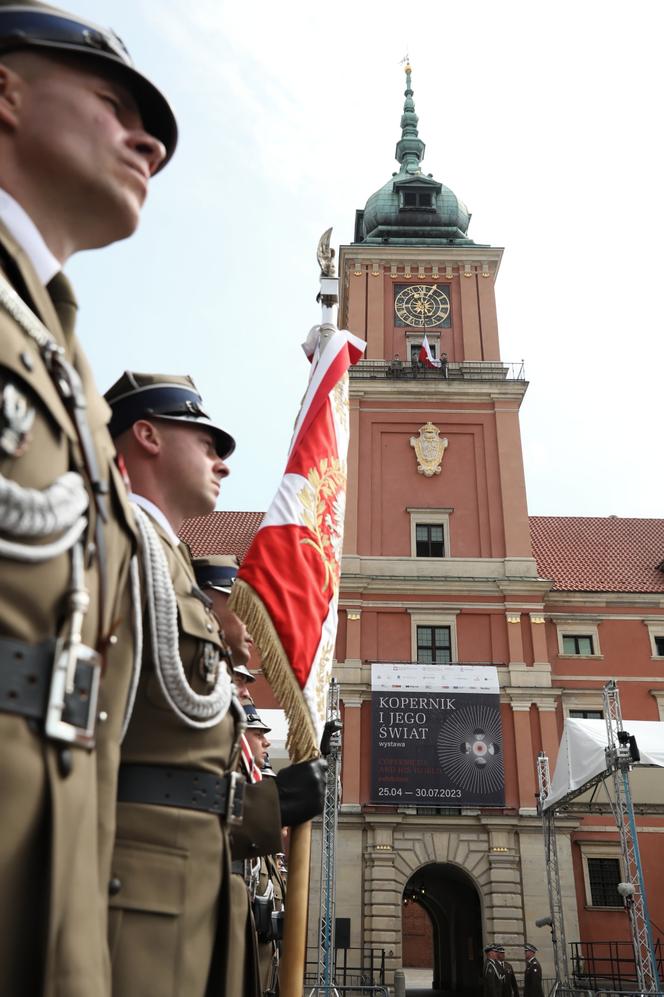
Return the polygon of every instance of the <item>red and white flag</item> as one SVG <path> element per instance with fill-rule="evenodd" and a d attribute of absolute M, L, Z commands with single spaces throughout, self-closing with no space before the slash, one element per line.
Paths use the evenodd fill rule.
<path fill-rule="evenodd" d="M 292 761 L 304 760 L 317 754 L 325 719 L 327 691 L 331 674 L 337 627 L 337 608 L 343 539 L 349 430 L 348 395 L 348 368 L 362 357 L 367 344 L 350 333 L 327 324 L 313 328 L 303 347 L 312 364 L 308 387 L 296 422 L 283 479 L 239 571 L 228 606 L 243 619 L 260 651 L 262 668 L 289 720 L 288 749 Z"/>
<path fill-rule="evenodd" d="M 262 781 L 262 774 L 256 763 L 254 756 L 246 736 L 243 733 L 240 739 L 240 757 L 243 770 L 248 782 L 252 784 Z"/>
<path fill-rule="evenodd" d="M 433 357 L 428 340 L 427 336 L 425 333 L 418 356 L 419 361 L 425 366 L 431 368 L 440 368 L 441 364 L 441 360 Z"/>

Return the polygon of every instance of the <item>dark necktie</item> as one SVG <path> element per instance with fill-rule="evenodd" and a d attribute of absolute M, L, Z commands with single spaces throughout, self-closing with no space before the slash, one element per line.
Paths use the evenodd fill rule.
<path fill-rule="evenodd" d="M 60 270 L 47 285 L 47 290 L 52 301 L 66 337 L 73 335 L 77 312 L 77 302 L 71 285 L 64 273 Z"/>

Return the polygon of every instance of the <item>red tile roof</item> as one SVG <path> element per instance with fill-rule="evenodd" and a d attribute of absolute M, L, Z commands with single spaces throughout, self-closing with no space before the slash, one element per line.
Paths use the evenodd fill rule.
<path fill-rule="evenodd" d="M 645 519 L 614 517 L 580 517 L 530 516 L 530 523 L 533 552 L 541 577 L 554 579 L 554 589 L 560 591 L 635 592 L 664 592 L 664 572 L 657 568 L 664 559 L 664 519 Z M 223 553 L 233 553 L 243 558 L 264 517 L 264 512 L 223 511 L 186 521 L 181 535 L 191 548 L 194 556 Z"/>
<path fill-rule="evenodd" d="M 664 573 L 657 568 L 664 559 L 664 519 L 608 517 L 578 517 L 530 516 L 530 525 L 533 550 L 540 576 L 555 579 L 554 589 L 562 591 L 629 592 L 664 592 Z"/>
<path fill-rule="evenodd" d="M 221 511 L 185 521 L 180 535 L 190 547 L 194 557 L 215 554 L 235 554 L 241 561 L 246 553 L 264 517 L 265 512 Z"/>

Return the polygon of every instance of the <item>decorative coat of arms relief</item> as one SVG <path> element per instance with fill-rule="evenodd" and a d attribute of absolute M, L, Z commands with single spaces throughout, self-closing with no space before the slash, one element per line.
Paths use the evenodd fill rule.
<path fill-rule="evenodd" d="M 410 445 L 414 448 L 418 464 L 417 469 L 419 473 L 429 477 L 440 474 L 443 457 L 448 444 L 447 438 L 440 438 L 440 430 L 429 421 L 419 429 L 419 436 L 410 438 Z"/>

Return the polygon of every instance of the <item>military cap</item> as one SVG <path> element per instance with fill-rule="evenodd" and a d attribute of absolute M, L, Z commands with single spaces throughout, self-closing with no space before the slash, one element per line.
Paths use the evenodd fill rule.
<path fill-rule="evenodd" d="M 529 943 L 525 942 L 527 943 L 524 943 L 524 948 L 528 951 L 537 952 L 538 950 L 537 946 L 533 944 Z"/>
<path fill-rule="evenodd" d="M 204 557 L 198 557 L 193 560 L 197 581 L 201 588 L 208 587 L 230 595 L 232 587 L 238 574 L 239 562 L 235 555 L 213 555 Z"/>
<path fill-rule="evenodd" d="M 256 730 L 261 731 L 264 733 L 268 733 L 272 730 L 261 719 L 254 703 L 245 703 L 243 707 L 246 715 L 247 727 L 250 730 Z"/>
<path fill-rule="evenodd" d="M 121 39 L 110 29 L 101 27 L 78 16 L 35 0 L 0 0 L 0 54 L 21 49 L 37 49 L 72 55 L 93 61 L 98 69 L 125 85 L 135 99 L 146 131 L 161 141 L 166 149 L 166 157 L 160 168 L 171 158 L 177 143 L 177 126 L 174 114 L 167 100 L 154 84 L 135 69 L 129 53 Z"/>
<path fill-rule="evenodd" d="M 112 411 L 109 430 L 114 440 L 138 420 L 144 418 L 154 418 L 199 426 L 208 430 L 213 434 L 218 455 L 224 460 L 235 450 L 235 440 L 226 432 L 212 423 L 202 407 L 202 399 L 191 377 L 187 375 L 148 374 L 126 371 L 104 395 Z"/>
<path fill-rule="evenodd" d="M 484 953 L 488 953 L 491 951 L 497 951 L 497 946 L 494 944 L 488 944 L 483 949 Z"/>

